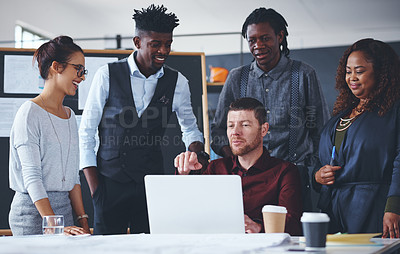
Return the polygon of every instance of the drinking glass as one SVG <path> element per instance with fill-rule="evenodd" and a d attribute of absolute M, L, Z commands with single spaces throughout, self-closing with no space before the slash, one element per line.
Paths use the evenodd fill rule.
<path fill-rule="evenodd" d="M 42 224 L 43 234 L 54 235 L 63 235 L 64 231 L 64 219 L 63 215 L 52 215 L 50 216 L 45 216 L 44 215 Z"/>

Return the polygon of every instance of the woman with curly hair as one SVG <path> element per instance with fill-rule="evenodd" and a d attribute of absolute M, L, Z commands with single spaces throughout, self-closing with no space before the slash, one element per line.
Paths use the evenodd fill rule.
<path fill-rule="evenodd" d="M 318 207 L 330 215 L 330 232 L 365 233 L 383 232 L 383 237 L 399 237 L 400 210 L 400 64 L 398 56 L 390 46 L 380 41 L 372 39 L 361 39 L 347 49 L 341 59 L 337 70 L 336 81 L 336 88 L 339 92 L 333 111 L 334 116 L 329 120 L 321 134 L 319 151 L 321 167 L 315 170 L 313 180 L 313 186 L 321 194 Z"/>

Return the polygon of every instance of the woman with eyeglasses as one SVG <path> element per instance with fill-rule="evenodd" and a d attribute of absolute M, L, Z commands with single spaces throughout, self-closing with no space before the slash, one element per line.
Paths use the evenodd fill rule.
<path fill-rule="evenodd" d="M 85 60 L 82 49 L 68 36 L 60 36 L 41 45 L 34 54 L 34 58 L 38 63 L 40 74 L 45 81 L 43 92 L 35 98 L 24 103 L 19 109 L 14 120 L 10 136 L 10 186 L 15 192 L 9 215 L 9 222 L 13 235 L 25 235 L 42 234 L 42 217 L 50 215 L 64 215 L 64 234 L 71 235 L 90 233 L 89 227 L 82 200 L 79 171 L 78 130 L 74 112 L 70 108 L 63 105 L 63 100 L 66 95 L 74 96 L 79 84 L 84 80 L 87 73 L 85 69 Z M 73 209 L 81 227 L 74 226 L 72 211 Z"/>

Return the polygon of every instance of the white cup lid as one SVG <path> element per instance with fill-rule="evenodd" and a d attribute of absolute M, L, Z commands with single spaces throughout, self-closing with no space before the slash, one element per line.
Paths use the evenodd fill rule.
<path fill-rule="evenodd" d="M 324 213 L 312 212 L 304 212 L 301 218 L 301 222 L 329 222 L 330 220 L 329 216 L 328 215 Z"/>
<path fill-rule="evenodd" d="M 287 213 L 287 209 L 286 208 L 282 206 L 266 205 L 265 205 L 262 210 L 262 212 L 266 212 L 281 213 Z"/>

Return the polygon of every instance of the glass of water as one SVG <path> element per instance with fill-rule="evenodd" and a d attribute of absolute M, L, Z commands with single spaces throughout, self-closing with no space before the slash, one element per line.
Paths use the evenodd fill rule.
<path fill-rule="evenodd" d="M 56 235 L 63 235 L 64 231 L 64 219 L 63 215 L 53 215 L 49 216 L 44 216 L 43 219 L 42 224 L 43 234 Z"/>

